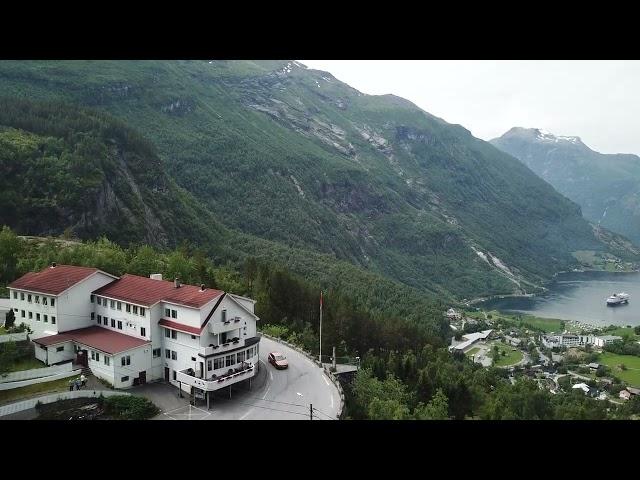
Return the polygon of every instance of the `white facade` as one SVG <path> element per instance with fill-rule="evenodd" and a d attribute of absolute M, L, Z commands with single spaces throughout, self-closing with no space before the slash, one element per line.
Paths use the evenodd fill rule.
<path fill-rule="evenodd" d="M 547 335 L 542 337 L 542 342 L 544 346 L 549 348 L 562 346 L 571 347 L 575 347 L 589 345 L 593 345 L 598 347 L 602 347 L 607 344 L 622 339 L 622 337 L 616 336 L 600 336 L 588 335 L 566 334 L 560 335 Z"/>
<path fill-rule="evenodd" d="M 113 281 L 115 277 L 97 271 L 86 278 L 71 286 L 60 294 L 56 295 L 9 287 L 10 302 L 14 312 L 16 325 L 24 323 L 30 327 L 33 332 L 32 338 L 38 338 L 49 335 L 53 335 L 67 331 L 87 327 L 93 325 L 90 318 L 93 308 L 89 300 L 91 292 Z"/>

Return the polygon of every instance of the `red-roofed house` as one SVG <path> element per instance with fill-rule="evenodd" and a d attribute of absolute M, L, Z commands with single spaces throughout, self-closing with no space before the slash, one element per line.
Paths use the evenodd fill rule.
<path fill-rule="evenodd" d="M 53 264 L 38 272 L 30 272 L 8 285 L 11 304 L 17 324 L 24 323 L 30 327 L 33 332 L 32 339 L 89 326 L 94 324 L 90 317 L 93 307 L 88 300 L 92 291 L 114 281 L 116 277 L 95 268 Z"/>
<path fill-rule="evenodd" d="M 36 338 L 36 357 L 49 365 L 74 360 L 87 365 L 95 375 L 109 381 L 118 389 L 155 380 L 163 380 L 191 393 L 198 393 L 207 398 L 209 392 L 252 377 L 258 361 L 259 338 L 257 334 L 254 300 L 214 289 L 165 281 L 156 273 L 149 278 L 127 274 L 118 279 L 99 270 L 80 267 L 57 266 L 51 270 L 64 269 L 67 275 L 43 275 L 45 271 L 26 275 L 9 286 L 19 294 L 11 301 L 33 303 L 35 292 L 49 291 L 56 299 L 56 309 L 61 307 L 61 299 L 71 291 L 60 278 L 74 278 L 78 287 L 97 275 L 103 280 L 90 289 L 83 288 L 76 304 L 77 311 L 66 309 L 75 323 L 64 322 L 65 327 L 47 333 L 52 336 Z M 27 286 L 32 297 L 22 300 L 20 294 Z"/>

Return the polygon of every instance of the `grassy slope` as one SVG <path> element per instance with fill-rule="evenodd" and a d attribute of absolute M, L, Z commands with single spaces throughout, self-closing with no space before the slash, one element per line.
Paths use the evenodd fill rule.
<path fill-rule="evenodd" d="M 598 362 L 610 367 L 615 375 L 632 386 L 640 387 L 640 357 L 629 355 L 619 355 L 608 352 L 604 352 L 598 356 Z M 617 367 L 621 364 L 624 364 L 627 368 L 626 370 L 622 370 Z"/>

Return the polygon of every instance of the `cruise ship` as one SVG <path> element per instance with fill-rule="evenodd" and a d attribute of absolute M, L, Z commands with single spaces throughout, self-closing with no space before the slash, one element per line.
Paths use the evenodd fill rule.
<path fill-rule="evenodd" d="M 615 306 L 624 304 L 628 304 L 629 294 L 622 292 L 620 293 L 616 293 L 607 298 L 606 302 L 607 306 Z"/>

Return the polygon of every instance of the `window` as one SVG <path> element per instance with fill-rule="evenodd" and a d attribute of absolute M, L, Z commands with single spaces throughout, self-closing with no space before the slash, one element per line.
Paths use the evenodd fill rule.
<path fill-rule="evenodd" d="M 40 313 L 36 313 L 36 321 L 40 321 L 41 317 L 40 319 Z"/>
<path fill-rule="evenodd" d="M 32 319 L 33 318 L 33 314 L 30 310 L 28 313 L 29 319 Z"/>
<path fill-rule="evenodd" d="M 212 362 L 211 360 L 207 360 L 207 371 L 213 370 L 212 369 Z"/>
<path fill-rule="evenodd" d="M 55 299 L 53 298 L 51 298 L 51 305 L 52 307 L 55 306 Z"/>
<path fill-rule="evenodd" d="M 42 297 L 42 304 L 46 306 L 47 304 L 48 306 L 48 298 L 46 297 Z"/>
<path fill-rule="evenodd" d="M 224 357 L 214 358 L 214 370 L 216 370 L 224 367 Z"/>
<path fill-rule="evenodd" d="M 244 361 L 245 359 L 245 352 L 243 351 L 237 353 L 237 363 L 240 363 Z"/>
<path fill-rule="evenodd" d="M 121 310 L 122 308 L 122 304 L 119 300 L 117 303 L 117 310 Z"/>
<path fill-rule="evenodd" d="M 173 339 L 177 339 L 177 331 L 173 330 L 171 330 L 171 338 Z"/>
<path fill-rule="evenodd" d="M 155 348 L 157 349 L 153 349 L 153 358 L 157 358 L 161 356 L 161 348 Z"/>
<path fill-rule="evenodd" d="M 32 301 L 32 295 L 30 294 L 28 294 L 28 302 L 31 303 Z"/>
<path fill-rule="evenodd" d="M 42 316 L 44 317 L 44 323 L 48 323 L 48 316 L 46 315 Z"/>
<path fill-rule="evenodd" d="M 111 318 L 111 327 L 114 328 L 115 328 L 116 324 L 115 326 L 115 319 Z"/>
<path fill-rule="evenodd" d="M 25 294 L 22 292 L 21 291 L 20 296 L 22 301 L 26 300 L 25 299 Z"/>
<path fill-rule="evenodd" d="M 195 335 L 191 335 L 191 339 L 196 339 L 196 336 Z"/>
<path fill-rule="evenodd" d="M 166 317 L 170 317 L 170 309 L 166 308 L 165 309 L 165 315 Z"/>
<path fill-rule="evenodd" d="M 121 382 L 127 382 L 129 380 L 129 376 L 125 376 L 121 377 Z"/>
<path fill-rule="evenodd" d="M 138 314 L 138 307 L 134 305 L 133 308 L 133 314 Z"/>
<path fill-rule="evenodd" d="M 195 362 L 196 360 L 196 358 L 195 357 L 191 357 L 191 361 Z"/>
<path fill-rule="evenodd" d="M 52 324 L 56 324 L 56 318 L 55 316 L 51 316 L 51 322 Z"/>
<path fill-rule="evenodd" d="M 95 360 L 95 351 L 92 350 L 91 353 L 91 359 L 94 360 Z"/>
<path fill-rule="evenodd" d="M 95 312 L 91 312 L 91 320 L 95 320 Z M 98 320 L 98 323 L 100 323 L 100 320 Z"/>
<path fill-rule="evenodd" d="M 172 358 L 171 357 L 171 350 L 167 349 L 165 349 L 165 357 L 168 359 Z"/>
<path fill-rule="evenodd" d="M 95 355 L 97 357 L 95 358 L 97 362 L 98 361 L 99 363 L 100 359 L 100 355 L 97 351 Z"/>
<path fill-rule="evenodd" d="M 145 327 L 141 327 L 140 331 L 140 335 L 144 337 L 146 336 L 146 331 Z"/>
<path fill-rule="evenodd" d="M 140 308 L 140 315 L 144 317 L 145 315 L 145 308 L 141 307 Z"/>
<path fill-rule="evenodd" d="M 94 295 L 90 295 L 90 302 L 93 303 L 94 303 L 95 297 Z"/>
<path fill-rule="evenodd" d="M 21 310 L 21 317 L 24 318 L 25 318 L 25 311 L 23 310 Z"/>
<path fill-rule="evenodd" d="M 125 356 L 121 357 L 121 366 L 130 365 L 131 360 L 130 356 Z"/>
<path fill-rule="evenodd" d="M 110 300 L 110 307 L 111 309 L 115 309 L 115 302 L 114 300 Z"/>
<path fill-rule="evenodd" d="M 130 304 L 126 304 L 126 312 L 129 313 L 131 312 L 131 306 Z"/>
<path fill-rule="evenodd" d="M 177 318 L 177 311 L 175 310 L 171 310 L 171 317 L 173 318 Z"/>
<path fill-rule="evenodd" d="M 177 352 L 172 350 L 171 355 L 172 360 L 177 360 Z"/>
<path fill-rule="evenodd" d="M 221 314 L 222 316 L 222 322 L 226 322 L 227 318 L 227 312 L 226 310 L 222 310 Z"/>
<path fill-rule="evenodd" d="M 102 321 L 102 316 L 98 314 L 97 317 L 98 324 L 99 323 L 103 322 Z"/>
<path fill-rule="evenodd" d="M 173 380 L 176 381 L 176 372 L 177 371 L 173 370 Z"/>
<path fill-rule="evenodd" d="M 64 351 L 64 346 L 60 346 L 56 348 L 56 352 L 60 352 Z"/>
<path fill-rule="evenodd" d="M 165 336 L 166 338 L 170 338 L 171 334 L 170 330 L 169 329 L 165 329 Z"/>
<path fill-rule="evenodd" d="M 249 348 L 246 352 L 246 358 L 248 359 L 253 356 L 253 347 Z"/>
<path fill-rule="evenodd" d="M 122 321 L 118 321 L 117 324 L 117 328 L 121 330 L 122 330 Z"/>
<path fill-rule="evenodd" d="M 110 365 L 110 357 L 106 356 L 104 356 L 104 364 L 108 366 Z"/>
<path fill-rule="evenodd" d="M 17 292 L 15 291 L 13 291 L 13 298 L 16 299 L 17 299 Z"/>
<path fill-rule="evenodd" d="M 230 355 L 226 356 L 226 367 L 228 367 L 236 363 L 235 360 L 235 354 Z"/>
<path fill-rule="evenodd" d="M 103 319 L 103 324 L 106 326 L 108 326 L 108 319 L 109 318 L 105 317 Z"/>
<path fill-rule="evenodd" d="M 38 304 L 40 303 L 40 298 L 37 294 L 35 297 L 35 303 Z"/>

